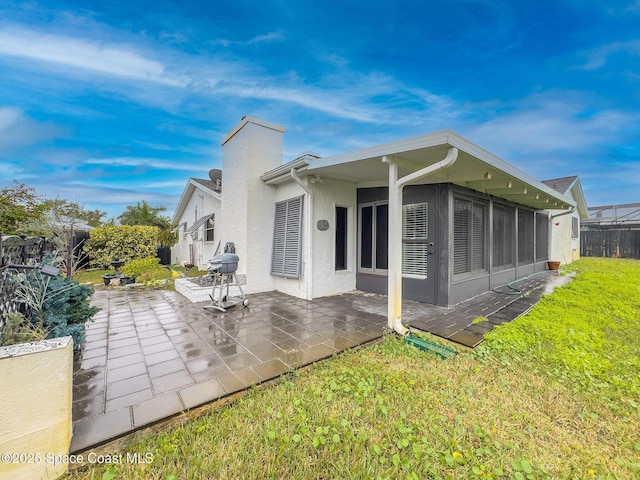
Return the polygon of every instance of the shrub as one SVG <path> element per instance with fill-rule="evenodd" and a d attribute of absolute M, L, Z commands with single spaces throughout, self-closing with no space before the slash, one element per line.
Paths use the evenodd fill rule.
<path fill-rule="evenodd" d="M 152 279 L 165 278 L 170 275 L 167 269 L 159 264 L 159 258 L 155 257 L 145 257 L 145 258 L 134 260 L 123 266 L 122 273 L 128 276 L 136 275 L 136 281 L 145 283 Z"/>
<path fill-rule="evenodd" d="M 65 277 L 51 277 L 44 275 L 37 269 L 24 274 L 16 275 L 14 295 L 22 303 L 26 306 L 27 315 L 24 321 L 15 315 L 11 320 L 9 334 L 12 341 L 32 341 L 36 339 L 72 336 L 75 349 L 80 348 L 85 339 L 84 324 L 100 309 L 89 304 L 89 297 L 94 293 L 92 288 Z M 45 259 L 45 263 L 51 263 L 51 257 Z"/>
<path fill-rule="evenodd" d="M 90 232 L 90 236 L 85 245 L 84 250 L 90 257 L 92 267 L 111 268 L 110 263 L 117 257 L 126 263 L 136 259 L 155 256 L 157 251 L 158 228 L 149 226 L 133 226 L 124 225 L 120 226 L 107 226 L 94 229 Z"/>
<path fill-rule="evenodd" d="M 9 312 L 5 319 L 5 323 L 0 336 L 0 346 L 7 346 L 19 343 L 24 343 L 38 341 L 42 340 L 46 338 L 46 332 L 44 329 L 32 324 L 21 312 Z"/>

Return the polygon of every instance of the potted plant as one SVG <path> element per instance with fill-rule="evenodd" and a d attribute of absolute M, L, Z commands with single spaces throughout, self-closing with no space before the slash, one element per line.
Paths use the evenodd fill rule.
<path fill-rule="evenodd" d="M 114 274 L 105 274 L 102 276 L 105 287 L 106 286 L 110 285 L 112 279 L 116 278 L 116 275 Z"/>
<path fill-rule="evenodd" d="M 557 271 L 559 268 L 561 262 L 559 261 L 547 261 L 547 266 L 549 270 L 552 270 Z"/>

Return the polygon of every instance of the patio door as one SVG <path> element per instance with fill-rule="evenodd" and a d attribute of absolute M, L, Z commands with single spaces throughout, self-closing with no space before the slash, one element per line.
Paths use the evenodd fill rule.
<path fill-rule="evenodd" d="M 438 216 L 436 209 L 436 200 L 434 195 L 426 195 L 422 190 L 419 195 L 406 195 L 402 206 L 402 252 L 403 298 L 429 303 L 436 303 L 436 294 L 438 259 L 436 253 L 436 220 Z M 360 204 L 358 211 L 358 273 L 386 277 L 388 266 L 388 201 L 380 201 Z M 386 286 L 379 282 L 387 282 L 385 278 L 377 282 L 384 290 L 373 287 L 374 291 L 386 291 Z M 374 285 L 374 281 L 370 278 L 367 283 L 362 281 L 361 285 Z"/>

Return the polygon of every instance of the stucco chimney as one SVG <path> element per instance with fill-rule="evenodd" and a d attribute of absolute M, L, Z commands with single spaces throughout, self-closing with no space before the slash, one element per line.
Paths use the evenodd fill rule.
<path fill-rule="evenodd" d="M 271 238 L 273 234 L 273 226 L 275 195 L 272 187 L 267 186 L 259 177 L 266 172 L 283 164 L 283 139 L 284 127 L 250 116 L 244 116 L 241 121 L 225 138 L 222 143 L 222 171 L 224 190 L 222 194 L 221 219 L 220 224 L 223 245 L 227 242 L 235 242 L 236 253 L 240 258 L 237 274 L 247 274 L 247 292 L 263 291 L 270 284 Z"/>

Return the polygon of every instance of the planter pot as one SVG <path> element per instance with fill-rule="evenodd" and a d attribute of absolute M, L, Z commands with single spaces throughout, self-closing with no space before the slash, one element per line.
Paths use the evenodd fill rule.
<path fill-rule="evenodd" d="M 110 285 L 112 279 L 113 279 L 117 276 L 110 274 L 106 274 L 102 276 L 105 287 L 106 286 Z"/>
<path fill-rule="evenodd" d="M 560 262 L 558 261 L 548 261 L 547 264 L 549 270 L 558 270 L 560 265 Z"/>

